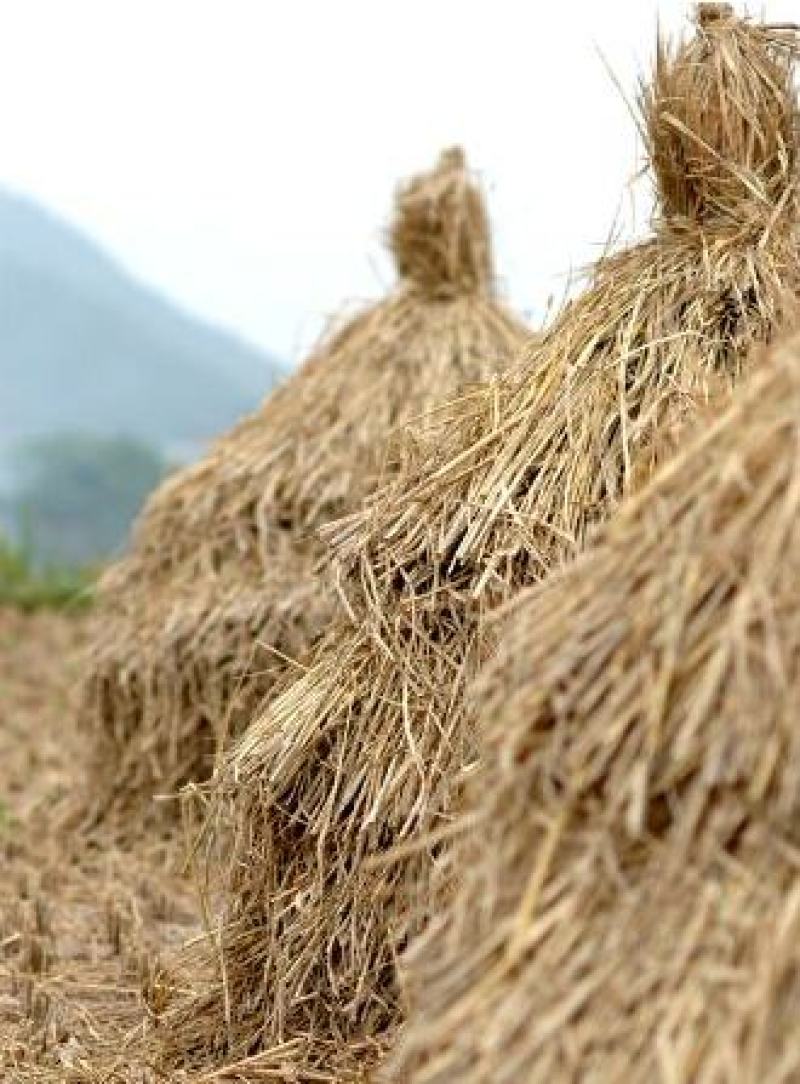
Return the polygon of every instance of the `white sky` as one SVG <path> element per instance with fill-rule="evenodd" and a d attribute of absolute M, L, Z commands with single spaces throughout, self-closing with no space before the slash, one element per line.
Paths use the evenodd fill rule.
<path fill-rule="evenodd" d="M 639 161 L 634 127 L 597 51 L 601 51 L 628 93 L 652 54 L 657 15 L 666 29 L 681 29 L 692 6 L 683 0 L 574 0 L 551 4 L 536 0 L 403 0 L 131 0 L 0 0 L 0 183 L 34 196 L 87 230 L 134 272 L 181 303 L 291 360 L 316 337 L 324 319 L 345 302 L 378 295 L 392 277 L 381 244 L 396 179 L 431 164 L 441 146 L 461 141 L 489 189 L 499 272 L 515 305 L 541 316 L 550 294 L 562 292 L 565 272 L 594 258 L 620 211 L 630 233 L 631 213 L 623 192 Z M 799 17 L 800 0 L 776 0 L 749 9 L 775 20 Z"/>

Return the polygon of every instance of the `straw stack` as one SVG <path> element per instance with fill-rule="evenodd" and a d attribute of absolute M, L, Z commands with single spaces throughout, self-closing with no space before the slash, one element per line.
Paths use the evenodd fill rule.
<path fill-rule="evenodd" d="M 171 1038 L 187 1060 L 217 1046 L 233 1055 L 303 1036 L 303 1070 L 324 1063 L 326 1046 L 387 1037 L 402 1014 L 394 960 L 428 908 L 429 873 L 446 852 L 457 798 L 478 757 L 474 723 L 464 704 L 464 687 L 494 646 L 484 618 L 501 600 L 576 555 L 593 525 L 603 520 L 658 458 L 664 425 L 678 426 L 712 395 L 726 395 L 745 367 L 751 346 L 768 341 L 783 311 L 785 294 L 800 285 L 795 219 L 797 202 L 793 36 L 701 8 L 695 38 L 674 48 L 660 43 L 654 83 L 641 93 L 648 148 L 657 183 L 658 209 L 651 240 L 599 262 L 583 295 L 568 306 L 507 376 L 464 396 L 409 433 L 399 447 L 397 476 L 378 489 L 362 510 L 326 531 L 336 548 L 338 573 L 360 627 L 338 623 L 317 647 L 309 670 L 253 723 L 219 779 L 212 817 L 229 834 L 230 860 L 222 868 L 226 907 L 218 938 L 225 982 L 224 1000 L 213 983 L 174 1022 Z"/>
<path fill-rule="evenodd" d="M 462 842 L 450 852 L 450 873 L 460 885 L 440 924 L 407 955 L 414 1012 L 387 1079 L 422 1084 L 490 1084 L 590 1080 L 687 1084 L 795 1081 L 800 1074 L 796 1013 L 800 991 L 800 363 L 800 336 L 774 352 L 716 423 L 622 510 L 595 548 L 568 571 L 517 600 L 497 656 L 479 682 L 478 708 L 485 727 L 484 767 L 471 785 Z"/>
<path fill-rule="evenodd" d="M 130 554 L 107 575 L 84 697 L 84 719 L 95 748 L 94 797 L 101 810 L 111 804 L 122 813 L 209 774 L 218 745 L 238 729 L 324 627 L 334 607 L 333 592 L 315 571 L 323 549 L 315 532 L 322 523 L 357 507 L 379 471 L 392 473 L 385 446 L 388 435 L 450 394 L 508 365 L 528 333 L 495 297 L 489 226 L 482 194 L 468 173 L 462 151 L 446 150 L 433 172 L 413 179 L 399 191 L 389 241 L 400 279 L 392 294 L 327 337 L 295 376 L 228 435 L 217 442 L 204 460 L 170 479 L 151 499 L 138 526 Z"/>

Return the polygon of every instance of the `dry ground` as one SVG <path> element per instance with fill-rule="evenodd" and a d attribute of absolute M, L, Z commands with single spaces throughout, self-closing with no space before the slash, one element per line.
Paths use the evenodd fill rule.
<path fill-rule="evenodd" d="M 196 931 L 194 896 L 188 880 L 177 875 L 178 841 L 141 844 L 135 851 L 122 849 L 106 836 L 69 826 L 70 800 L 81 784 L 83 754 L 70 703 L 86 629 L 86 617 L 45 614 L 28 615 L 0 608 L 0 1079 L 8 1084 L 33 1081 L 95 1082 L 108 1081 L 148 1082 L 155 1076 L 132 1052 L 145 1019 L 156 1015 L 168 984 L 160 962 L 169 949 Z"/>
<path fill-rule="evenodd" d="M 241 1062 L 190 1073 L 157 1073 L 146 1052 L 158 1049 L 159 1014 L 180 989 L 180 978 L 171 965 L 174 950 L 201 933 L 195 887 L 183 867 L 186 845 L 177 830 L 173 838 L 129 840 L 137 834 L 127 830 L 125 843 L 109 831 L 75 825 L 75 796 L 81 794 L 85 750 L 75 725 L 73 695 L 89 630 L 86 617 L 44 613 L 31 615 L 0 607 L 0 1084 L 213 1084 L 242 1084 L 259 1081 L 325 1084 L 363 1079 L 357 1064 L 299 1076 L 291 1069 L 293 1042 Z"/>

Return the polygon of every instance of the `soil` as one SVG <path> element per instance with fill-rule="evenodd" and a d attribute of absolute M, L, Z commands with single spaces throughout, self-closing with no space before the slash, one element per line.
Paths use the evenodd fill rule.
<path fill-rule="evenodd" d="M 11 1084 L 36 1081 L 148 1083 L 159 1079 L 136 1049 L 144 1029 L 157 1026 L 158 1013 L 172 985 L 162 963 L 172 949 L 199 931 L 193 887 L 181 870 L 182 841 L 170 838 L 124 846 L 108 832 L 73 823 L 71 803 L 81 787 L 85 748 L 75 720 L 74 690 L 88 627 L 85 615 L 27 614 L 0 608 L 0 1079 Z"/>

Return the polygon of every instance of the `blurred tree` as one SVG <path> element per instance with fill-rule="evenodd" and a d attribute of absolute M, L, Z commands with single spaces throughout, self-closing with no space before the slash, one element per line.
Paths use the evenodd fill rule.
<path fill-rule="evenodd" d="M 29 551 L 21 544 L 12 542 L 0 533 L 0 606 L 12 606 L 26 610 L 34 610 L 44 608 L 74 611 L 92 603 L 92 577 L 90 571 L 65 567 L 51 568 L 37 567 Z"/>
<path fill-rule="evenodd" d="M 38 562 L 83 565 L 109 557 L 119 550 L 144 499 L 166 473 L 167 464 L 159 452 L 138 440 L 126 437 L 107 438 L 80 434 L 57 434 L 25 441 L 16 450 L 17 483 L 14 501 L 17 533 L 24 538 Z"/>

